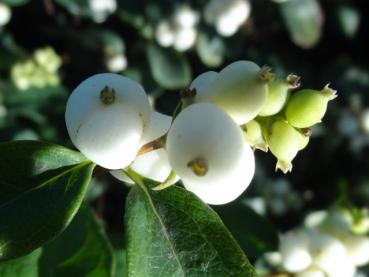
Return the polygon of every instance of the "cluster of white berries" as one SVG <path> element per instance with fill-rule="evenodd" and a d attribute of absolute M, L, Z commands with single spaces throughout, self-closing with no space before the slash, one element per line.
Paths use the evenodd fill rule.
<path fill-rule="evenodd" d="M 198 32 L 196 26 L 200 19 L 200 13 L 187 5 L 182 5 L 177 8 L 171 18 L 161 20 L 157 25 L 155 31 L 155 37 L 160 46 L 167 47 L 173 46 L 177 51 L 185 51 L 191 48 L 195 44 Z M 209 0 L 204 7 L 204 19 L 207 24 L 214 27 L 221 36 L 228 37 L 232 36 L 238 31 L 242 24 L 246 22 L 250 15 L 251 7 L 249 0 Z"/>
<path fill-rule="evenodd" d="M 255 164 L 253 151 L 259 144 L 249 139 L 255 134 L 248 124 L 261 115 L 267 121 L 265 133 L 261 131 L 257 133 L 265 146 L 278 158 L 293 154 L 291 160 L 286 160 L 289 164 L 303 143 L 305 147 L 307 142 L 295 127 L 290 126 L 279 113 L 286 103 L 289 88 L 295 79 L 290 76 L 289 81 L 276 80 L 269 67 L 262 68 L 250 61 L 237 61 L 227 66 L 219 72 L 209 71 L 198 76 L 185 91 L 174 119 L 151 111 L 148 98 L 143 88 L 136 82 L 120 75 L 109 73 L 95 75 L 82 82 L 73 92 L 68 101 L 66 111 L 66 122 L 68 131 L 74 145 L 87 157 L 97 164 L 108 169 L 121 170 L 112 174 L 125 182 L 128 178 L 122 170 L 129 166 L 141 175 L 162 183 L 158 188 L 163 188 L 173 183 L 180 178 L 185 188 L 193 192 L 208 204 L 223 204 L 234 200 L 248 187 L 254 174 Z M 294 107 L 289 100 L 287 107 L 289 121 L 296 123 L 304 123 L 303 127 L 310 126 L 321 119 L 325 112 L 327 100 L 317 92 L 309 90 L 306 98 L 306 92 L 302 91 L 292 98 Z M 308 102 L 313 104 L 314 110 L 299 103 L 301 96 L 309 100 L 312 96 L 318 100 Z M 316 102 L 321 103 L 321 110 L 316 110 Z M 303 113 L 298 109 L 299 104 Z M 295 144 L 298 149 L 292 148 Z"/>
<path fill-rule="evenodd" d="M 282 235 L 279 248 L 279 259 L 283 270 L 293 274 L 298 277 L 354 277 L 358 267 L 365 265 L 369 262 L 369 237 L 364 234 L 369 231 L 368 218 L 355 219 L 348 211 L 334 210 L 329 212 L 323 211 L 313 212 L 306 217 L 303 227 L 296 228 Z"/>
<path fill-rule="evenodd" d="M 0 30 L 1 32 L 1 27 L 5 25 L 10 21 L 11 17 L 11 9 L 6 4 L 0 3 Z"/>
<path fill-rule="evenodd" d="M 267 96 L 267 82 L 260 77 L 261 70 L 254 62 L 242 61 L 231 64 L 219 73 L 212 72 L 203 74 L 194 80 L 187 93 L 196 92 L 190 106 L 187 99 L 183 99 L 183 108 L 173 121 L 170 117 L 151 111 L 147 95 L 139 84 L 125 77 L 111 73 L 97 74 L 82 82 L 72 93 L 67 104 L 65 118 L 68 131 L 72 142 L 84 155 L 102 167 L 113 170 L 112 174 L 122 180 L 128 180 L 122 169 L 129 167 L 144 176 L 163 183 L 172 175 L 171 184 L 180 178 L 187 189 L 193 192 L 206 202 L 212 204 L 222 204 L 234 200 L 247 188 L 254 174 L 254 155 L 250 145 L 246 142 L 240 125 L 256 116 Z M 160 144 L 157 139 L 166 135 L 166 141 Z"/>
<path fill-rule="evenodd" d="M 156 39 L 159 44 L 164 47 L 168 47 L 173 46 L 176 50 L 181 51 L 185 51 L 192 47 L 196 41 L 197 33 L 196 25 L 199 20 L 199 14 L 187 5 L 183 5 L 178 7 L 171 18 L 161 20 L 156 27 L 155 34 Z"/>
<path fill-rule="evenodd" d="M 207 3 L 204 9 L 205 20 L 208 24 L 213 25 L 219 34 L 225 37 L 228 37 L 233 35 L 237 32 L 241 25 L 245 23 L 249 17 L 251 10 L 251 6 L 249 0 L 212 0 Z"/>

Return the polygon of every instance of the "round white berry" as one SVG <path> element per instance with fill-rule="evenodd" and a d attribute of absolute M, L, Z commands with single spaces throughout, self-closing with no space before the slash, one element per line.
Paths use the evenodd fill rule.
<path fill-rule="evenodd" d="M 241 130 L 233 120 L 221 109 L 214 105 L 207 103 L 198 103 L 188 107 L 181 112 L 174 121 L 168 133 L 166 145 L 170 164 L 174 170 L 182 180 L 186 188 L 192 191 L 209 204 L 222 204 L 231 201 L 241 194 L 243 190 L 247 187 L 254 173 L 254 157 L 250 147 L 245 144 Z M 241 177 L 240 168 L 243 164 L 243 171 Z M 244 179 L 241 180 L 237 179 L 236 175 Z M 238 183 L 243 181 L 243 186 Z"/>
<path fill-rule="evenodd" d="M 308 232 L 304 229 L 298 229 L 287 232 L 283 235 L 280 240 L 279 250 L 281 254 L 282 258 L 282 264 L 285 270 L 295 273 L 303 270 L 307 268 L 311 264 L 312 260 L 309 250 L 309 236 Z"/>
<path fill-rule="evenodd" d="M 190 89 L 196 89 L 196 101 L 201 102 L 207 101 L 206 100 L 208 96 L 209 90 L 209 89 L 211 85 L 218 75 L 218 73 L 214 71 L 208 71 L 201 74 L 195 78 L 192 82 L 190 86 Z"/>
<path fill-rule="evenodd" d="M 138 173 L 144 177 L 151 179 L 158 182 L 164 182 L 171 172 L 171 168 L 169 164 L 168 157 L 166 150 L 161 148 L 145 153 L 136 157 L 134 161 L 130 166 L 134 171 Z M 125 173 L 121 170 L 111 171 L 111 174 L 118 179 L 127 183 L 134 184 Z M 178 176 L 173 183 L 179 180 Z"/>
<path fill-rule="evenodd" d="M 159 22 L 159 23 L 156 27 L 155 33 L 155 37 L 160 46 L 167 47 L 173 45 L 175 38 L 175 29 L 169 21 L 163 20 Z"/>
<path fill-rule="evenodd" d="M 184 28 L 190 28 L 197 24 L 199 20 L 199 16 L 198 12 L 194 11 L 191 7 L 187 5 L 183 5 L 183 6 L 178 7 L 174 15 L 174 21 L 179 27 Z"/>
<path fill-rule="evenodd" d="M 150 122 L 142 137 L 140 144 L 142 146 L 159 138 L 167 133 L 171 125 L 172 119 L 172 117 L 155 111 L 153 111 L 150 115 Z"/>
<path fill-rule="evenodd" d="M 256 117 L 262 108 L 267 96 L 267 83 L 263 78 L 262 74 L 264 70 L 254 63 L 250 61 L 238 61 L 229 65 L 219 72 L 218 76 L 211 84 L 205 99 L 199 99 L 199 101 L 209 102 L 217 105 L 222 108 L 240 125 L 246 123 Z"/>
<path fill-rule="evenodd" d="M 346 264 L 348 259 L 347 252 L 343 244 L 337 239 L 331 236 L 317 232 L 312 232 L 310 236 L 310 245 L 309 247 L 311 255 L 314 259 L 314 263 L 325 271 L 329 272 L 334 271 L 339 267 L 347 269 Z"/>
<path fill-rule="evenodd" d="M 369 237 L 365 236 L 357 235 L 358 236 L 347 234 L 342 240 L 343 243 L 346 248 L 348 254 L 348 258 L 350 262 L 356 266 L 362 266 L 368 263 L 369 261 Z"/>
<path fill-rule="evenodd" d="M 197 34 L 197 30 L 193 27 L 189 27 L 191 28 L 176 28 L 175 33 L 173 45 L 176 50 L 181 51 L 185 51 L 191 48 L 194 44 L 196 40 Z"/>
<path fill-rule="evenodd" d="M 6 4 L 0 3 L 0 27 L 5 25 L 10 21 L 12 12 L 11 10 Z"/>
<path fill-rule="evenodd" d="M 122 76 L 111 73 L 105 73 L 92 76 L 84 81 L 73 91 L 68 100 L 66 108 L 65 119 L 68 132 L 73 144 L 88 158 L 100 166 L 110 169 L 115 169 L 124 168 L 132 162 L 137 153 L 142 135 L 147 128 L 149 121 L 150 109 L 147 97 L 142 87 L 134 81 Z"/>
<path fill-rule="evenodd" d="M 254 174 L 255 163 L 254 160 L 254 154 L 250 146 L 245 143 L 242 149 L 239 150 L 242 156 L 242 158 L 234 166 L 232 170 L 223 173 L 224 175 L 217 180 L 210 183 L 196 184 L 198 183 L 192 183 L 191 180 L 183 179 L 183 183 L 186 189 L 192 192 L 205 202 L 214 205 L 221 205 L 233 201 L 245 191 L 249 185 Z"/>

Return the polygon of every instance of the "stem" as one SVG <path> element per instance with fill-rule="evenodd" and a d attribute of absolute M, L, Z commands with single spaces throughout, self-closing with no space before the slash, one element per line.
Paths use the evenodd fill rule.
<path fill-rule="evenodd" d="M 166 180 L 157 186 L 152 188 L 152 190 L 162 190 L 171 186 L 172 185 L 173 185 L 177 175 L 176 174 L 174 171 L 171 171 L 166 179 Z"/>

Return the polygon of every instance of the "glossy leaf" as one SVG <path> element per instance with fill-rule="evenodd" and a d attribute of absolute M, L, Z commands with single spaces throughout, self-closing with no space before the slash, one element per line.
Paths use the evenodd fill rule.
<path fill-rule="evenodd" d="M 316 0 L 291 0 L 280 3 L 281 13 L 290 35 L 292 41 L 297 45 L 303 48 L 310 48 L 315 46 L 318 42 L 320 38 L 322 33 L 323 17 L 323 13 L 320 6 L 319 2 Z"/>
<path fill-rule="evenodd" d="M 135 180 L 138 186 L 133 187 L 128 197 L 125 221 L 126 229 L 128 276 L 158 276 L 162 277 L 169 276 L 254 276 L 254 271 L 246 257 L 234 239 L 215 212 L 190 192 L 176 186 L 160 191 L 153 191 L 143 183 L 136 175 Z"/>
<path fill-rule="evenodd" d="M 258 258 L 264 253 L 270 251 L 276 251 L 278 247 L 278 234 L 275 227 L 263 217 L 259 215 L 250 208 L 238 202 L 220 206 L 215 209 L 238 242 L 249 258 Z"/>
<path fill-rule="evenodd" d="M 223 40 L 219 36 L 210 34 L 205 32 L 201 32 L 197 40 L 196 49 L 200 59 L 205 65 L 211 67 L 215 67 L 219 66 L 223 63 L 224 57 L 225 59 L 226 46 Z"/>
<path fill-rule="evenodd" d="M 1 3 L 6 4 L 10 6 L 20 6 L 25 4 L 29 2 L 29 0 L 2 0 Z"/>
<path fill-rule="evenodd" d="M 16 259 L 0 263 L 0 276 L 3 277 L 39 277 L 38 273 L 38 269 L 37 262 L 41 254 L 41 248 L 40 248 L 27 255 Z"/>
<path fill-rule="evenodd" d="M 15 258 L 27 254 L 52 239 L 65 229 L 79 208 L 91 177 L 94 166 L 90 161 L 86 161 L 84 157 L 79 153 L 60 146 L 42 142 L 30 141 L 0 143 L 0 260 Z"/>
<path fill-rule="evenodd" d="M 54 240 L 44 246 L 42 255 L 39 261 L 40 277 L 49 277 L 66 276 L 70 277 L 89 276 L 95 276 L 104 277 L 113 275 L 114 263 L 113 250 L 102 226 L 88 206 L 83 206 L 66 230 Z"/>
<path fill-rule="evenodd" d="M 190 66 L 188 62 L 184 56 L 180 53 L 170 50 L 162 48 L 153 44 L 151 44 L 146 48 L 146 52 L 149 63 L 151 73 L 156 82 L 163 87 L 169 89 L 175 89 L 182 88 L 188 85 L 191 81 L 192 76 Z"/>

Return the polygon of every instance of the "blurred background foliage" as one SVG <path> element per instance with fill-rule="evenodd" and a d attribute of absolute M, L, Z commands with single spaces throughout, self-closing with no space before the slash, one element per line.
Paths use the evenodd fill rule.
<path fill-rule="evenodd" d="M 40 1 L 18 0 L 0 0 L 0 141 L 27 139 L 38 139 L 57 143 L 71 147 L 64 121 L 65 104 L 69 93 L 85 78 L 96 73 L 108 71 L 126 75 L 140 82 L 150 96 L 154 108 L 171 116 L 179 99 L 179 91 L 187 87 L 193 78 L 204 71 L 220 69 L 235 60 L 247 59 L 262 65 L 267 64 L 281 77 L 294 72 L 302 77 L 302 87 L 320 89 L 329 82 L 338 92 L 339 97 L 331 103 L 322 124 L 315 127 L 309 146 L 296 157 L 292 173 L 285 175 L 274 170 L 275 159 L 270 155 L 256 151 L 256 175 L 248 190 L 235 203 L 216 208 L 251 260 L 255 262 L 264 252 L 277 249 L 278 245 L 277 233 L 288 229 L 300 223 L 309 211 L 328 208 L 334 205 L 351 206 L 367 209 L 369 201 L 369 63 L 368 21 L 369 10 L 365 1 L 335 0 L 194 0 L 190 1 L 106 0 L 44 0 Z M 96 173 L 85 201 L 90 203 L 98 219 L 85 207 L 75 220 L 82 223 L 73 225 L 55 241 L 20 261 L 0 265 L 0 276 L 38 276 L 27 268 L 36 259 L 41 266 L 40 276 L 85 276 L 86 272 L 101 271 L 98 276 L 110 276 L 116 270 L 124 277 L 124 251 L 123 232 L 124 200 L 129 188 L 120 184 L 109 175 Z M 14 263 L 19 267 L 16 272 L 29 272 L 25 275 L 14 275 Z M 60 248 L 74 239 L 73 248 Z M 87 264 L 90 268 L 78 268 L 79 262 Z M 106 232 L 101 230 L 101 224 L 95 220 L 103 221 Z M 82 256 L 83 251 L 90 251 L 90 257 Z M 113 263 L 112 252 L 118 257 Z M 104 253 L 102 258 L 92 253 Z M 51 272 L 52 268 L 58 268 L 59 272 Z M 73 232 L 81 235 L 74 238 Z"/>

